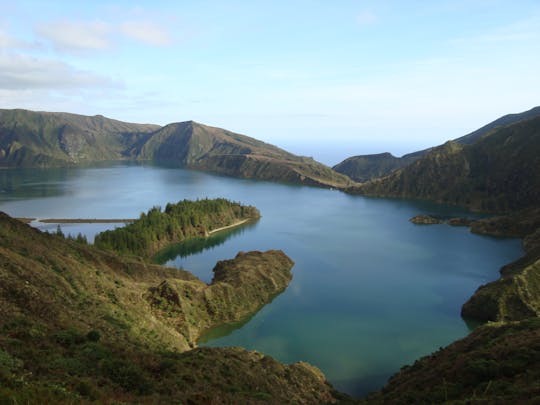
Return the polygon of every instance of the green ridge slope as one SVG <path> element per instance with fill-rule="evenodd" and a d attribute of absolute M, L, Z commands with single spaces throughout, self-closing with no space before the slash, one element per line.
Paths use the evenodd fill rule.
<path fill-rule="evenodd" d="M 338 172 L 346 175 L 356 181 L 363 182 L 388 175 L 392 172 L 396 170 L 407 166 L 424 156 L 433 149 L 429 148 L 427 149 L 407 154 L 399 158 L 387 153 L 354 156 L 347 159 L 332 168 Z M 496 130 L 500 128 L 533 118 L 540 118 L 540 107 L 536 107 L 521 113 L 506 115 L 490 123 L 471 133 L 456 139 L 453 141 L 461 144 L 472 144 Z"/>
<path fill-rule="evenodd" d="M 516 210 L 540 205 L 540 122 L 540 118 L 535 118 L 497 129 L 469 146 L 454 142 L 448 142 L 440 147 L 434 148 L 422 158 L 408 166 L 380 179 L 373 180 L 358 186 L 349 187 L 346 191 L 355 194 L 375 196 L 424 199 L 444 203 L 462 205 L 475 210 L 495 212 Z"/>

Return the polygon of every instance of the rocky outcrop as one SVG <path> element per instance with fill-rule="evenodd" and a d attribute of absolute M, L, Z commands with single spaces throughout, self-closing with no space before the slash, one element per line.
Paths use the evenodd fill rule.
<path fill-rule="evenodd" d="M 443 224 L 447 224 L 451 226 L 471 226 L 475 221 L 471 219 L 462 217 L 453 217 L 448 219 L 427 215 L 420 214 L 412 217 L 409 221 L 415 224 L 422 225 Z"/>
<path fill-rule="evenodd" d="M 144 296 L 151 305 L 156 315 L 167 323 L 174 324 L 190 345 L 194 346 L 201 333 L 218 325 L 239 321 L 253 314 L 285 289 L 292 278 L 291 269 L 294 263 L 281 251 L 272 251 L 239 253 L 234 259 L 219 261 L 214 268 L 214 278 L 209 285 L 194 280 L 164 280 L 159 285 L 150 287 Z"/>
<path fill-rule="evenodd" d="M 442 219 L 438 218 L 428 215 L 417 215 L 413 217 L 410 220 L 413 224 L 422 225 L 440 224 L 444 222 Z"/>

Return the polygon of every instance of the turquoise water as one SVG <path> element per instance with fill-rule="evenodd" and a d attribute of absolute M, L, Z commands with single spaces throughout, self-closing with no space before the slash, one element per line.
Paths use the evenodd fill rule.
<path fill-rule="evenodd" d="M 405 365 L 467 334 L 469 329 L 459 315 L 461 306 L 480 284 L 496 279 L 500 266 L 517 258 L 522 252 L 519 240 L 489 238 L 471 234 L 467 229 L 443 225 L 415 226 L 407 220 L 415 214 L 464 215 L 459 209 L 412 201 L 373 199 L 347 195 L 338 191 L 236 179 L 166 167 L 117 163 L 106 166 L 70 169 L 0 170 L 0 209 L 11 215 L 42 218 L 132 218 L 153 206 L 187 198 L 222 197 L 257 206 L 263 217 L 254 224 L 215 235 L 212 239 L 170 249 L 162 258 L 170 266 L 184 267 L 205 281 L 211 281 L 215 261 L 234 257 L 238 251 L 281 249 L 295 261 L 293 280 L 287 290 L 253 317 L 234 327 L 225 327 L 213 331 L 200 344 L 211 346 L 241 346 L 269 354 L 284 362 L 307 361 L 319 367 L 337 388 L 355 395 L 362 395 L 383 385 L 388 377 Z M 96 232 L 116 226 L 112 224 L 62 225 L 65 234 L 83 232 L 91 239 Z"/>

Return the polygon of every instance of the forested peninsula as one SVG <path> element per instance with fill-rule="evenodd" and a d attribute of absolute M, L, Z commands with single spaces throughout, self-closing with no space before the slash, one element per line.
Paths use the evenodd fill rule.
<path fill-rule="evenodd" d="M 97 234 L 94 243 L 97 247 L 125 255 L 133 255 L 150 258 L 162 249 L 173 243 L 179 243 L 195 237 L 205 237 L 214 231 L 236 225 L 251 220 L 257 220 L 260 216 L 260 212 L 254 207 L 219 198 L 217 199 L 203 199 L 195 201 L 184 200 L 174 204 L 168 203 L 163 211 L 158 207 L 154 207 L 146 213 L 141 213 L 140 218 L 125 226 Z"/>

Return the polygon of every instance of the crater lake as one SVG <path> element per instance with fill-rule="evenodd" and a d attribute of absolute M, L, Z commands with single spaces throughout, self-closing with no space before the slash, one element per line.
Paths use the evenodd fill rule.
<path fill-rule="evenodd" d="M 401 367 L 466 335 L 471 327 L 460 316 L 461 306 L 480 285 L 499 277 L 498 268 L 522 255 L 521 241 L 514 239 L 500 239 L 470 234 L 468 228 L 443 225 L 419 226 L 408 222 L 411 217 L 420 213 L 446 216 L 473 215 L 459 208 L 414 201 L 379 199 L 348 195 L 339 191 L 224 177 L 166 166 L 121 162 L 84 167 L 52 169 L 0 169 L 0 209 L 13 217 L 54 218 L 135 218 L 152 207 L 185 199 L 222 197 L 258 207 L 263 217 L 257 222 L 221 232 L 206 240 L 195 241 L 188 245 L 171 247 L 158 258 L 168 266 L 185 268 L 206 282 L 211 282 L 213 265 L 219 260 L 233 258 L 238 251 L 281 249 L 294 260 L 293 279 L 288 288 L 254 316 L 236 325 L 229 325 L 210 331 L 201 340 L 200 344 L 210 346 L 240 346 L 265 353 L 285 362 L 306 361 L 320 368 L 335 387 L 354 396 L 361 396 L 381 387 Z M 80 232 L 92 240 L 95 234 L 122 224 L 61 224 L 63 233 L 75 235 Z M 40 229 L 55 231 L 57 225 L 34 223 Z"/>

